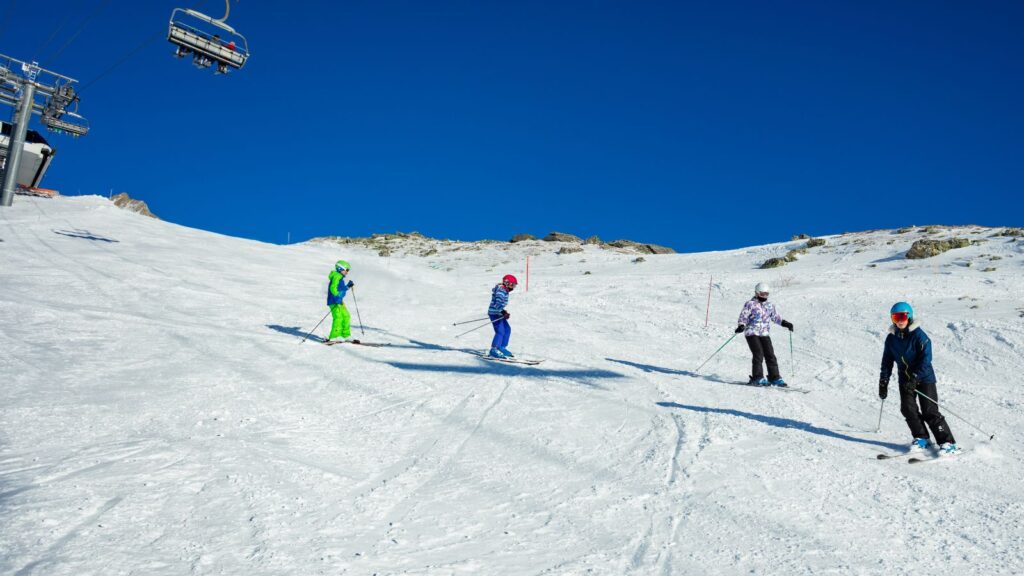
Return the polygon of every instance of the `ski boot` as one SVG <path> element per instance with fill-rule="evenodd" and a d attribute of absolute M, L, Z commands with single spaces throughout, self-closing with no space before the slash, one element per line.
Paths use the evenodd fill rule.
<path fill-rule="evenodd" d="M 928 439 L 924 438 L 915 438 L 911 444 L 908 451 L 910 453 L 915 453 L 924 452 L 928 448 L 929 444 Z"/>
<path fill-rule="evenodd" d="M 947 442 L 942 444 L 939 449 L 939 456 L 951 456 L 957 453 L 959 449 L 956 444 L 951 442 Z"/>
<path fill-rule="evenodd" d="M 789 385 L 780 377 L 778 377 L 770 381 L 770 385 L 773 386 L 782 387 L 786 387 Z"/>
<path fill-rule="evenodd" d="M 488 355 L 489 357 L 498 359 L 502 359 L 506 358 L 498 348 L 493 347 L 489 350 Z"/>
<path fill-rule="evenodd" d="M 749 379 L 747 384 L 753 386 L 768 386 L 770 381 L 763 377 L 759 378 L 755 378 L 751 376 Z"/>
<path fill-rule="evenodd" d="M 510 358 L 514 358 L 514 354 L 511 352 L 505 347 L 499 347 L 498 349 L 505 357 Z"/>

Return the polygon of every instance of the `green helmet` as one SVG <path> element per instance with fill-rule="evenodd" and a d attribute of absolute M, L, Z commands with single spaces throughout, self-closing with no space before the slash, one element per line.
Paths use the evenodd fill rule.
<path fill-rule="evenodd" d="M 338 260 L 336 263 L 336 269 L 339 273 L 343 271 L 350 270 L 351 266 L 347 261 L 343 260 Z"/>

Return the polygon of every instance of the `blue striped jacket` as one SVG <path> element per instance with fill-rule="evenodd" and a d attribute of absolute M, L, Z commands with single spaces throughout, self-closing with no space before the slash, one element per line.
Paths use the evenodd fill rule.
<path fill-rule="evenodd" d="M 499 314 L 504 310 L 508 303 L 509 297 L 509 293 L 501 283 L 495 286 L 492 292 L 492 298 L 488 310 L 488 315 L 494 315 Z"/>

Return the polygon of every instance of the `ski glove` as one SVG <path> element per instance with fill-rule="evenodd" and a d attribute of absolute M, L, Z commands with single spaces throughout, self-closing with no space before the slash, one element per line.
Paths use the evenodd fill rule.
<path fill-rule="evenodd" d="M 883 378 L 879 380 L 879 385 L 878 392 L 879 398 L 883 400 L 887 398 L 888 380 Z"/>
<path fill-rule="evenodd" d="M 781 320 L 781 326 L 787 329 L 792 332 L 794 328 L 792 323 L 789 322 L 785 320 Z"/>
<path fill-rule="evenodd" d="M 736 335 L 737 334 L 742 333 L 745 329 L 745 325 L 743 324 L 739 324 L 735 330 Z"/>
<path fill-rule="evenodd" d="M 920 382 L 916 376 L 911 375 L 906 382 L 900 384 L 900 388 L 901 394 L 913 397 L 915 396 L 914 392 L 917 388 Z"/>
<path fill-rule="evenodd" d="M 506 319 L 506 320 L 510 317 L 510 313 L 506 311 L 503 310 L 501 313 L 504 319 Z"/>
<path fill-rule="evenodd" d="M 349 282 L 348 280 L 347 286 L 348 288 L 352 288 L 354 286 L 354 282 L 350 280 Z"/>

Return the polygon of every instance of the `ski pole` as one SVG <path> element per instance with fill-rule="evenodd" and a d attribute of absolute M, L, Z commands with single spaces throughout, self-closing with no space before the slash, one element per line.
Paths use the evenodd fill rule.
<path fill-rule="evenodd" d="M 947 412 L 973 427 L 977 430 L 985 434 L 990 436 L 989 439 L 992 440 L 994 439 L 994 434 L 989 435 L 989 433 L 981 429 L 975 425 L 950 410 L 946 409 Z M 940 407 L 937 401 L 931 398 L 918 390 L 914 389 L 916 393 L 929 400 L 934 403 L 936 407 Z"/>
<path fill-rule="evenodd" d="M 493 320 L 486 324 L 482 324 L 482 325 L 474 328 L 462 333 L 455 336 L 454 338 L 457 338 L 474 331 L 489 325 L 493 325 L 494 323 L 504 319 L 504 317 L 500 317 L 494 320 Z"/>
<path fill-rule="evenodd" d="M 794 358 L 793 351 L 792 330 L 789 333 L 789 339 L 791 355 L 791 373 L 795 380 L 795 363 Z"/>
<path fill-rule="evenodd" d="M 365 336 L 365 333 L 361 319 L 361 315 L 360 315 L 354 287 L 351 287 L 354 305 L 356 309 L 357 315 L 359 322 L 360 331 L 362 336 Z"/>
<path fill-rule="evenodd" d="M 705 365 L 719 352 L 735 338 L 738 333 L 735 333 L 721 346 L 703 363 L 694 371 L 695 374 L 699 372 L 701 368 Z"/>
<path fill-rule="evenodd" d="M 879 414 L 878 425 L 876 429 L 876 433 L 879 433 L 881 431 L 882 413 L 884 406 L 885 399 L 881 399 L 880 411 Z"/>
<path fill-rule="evenodd" d="M 454 326 L 470 323 L 482 321 L 489 320 L 489 317 L 484 317 L 486 318 L 483 318 L 472 320 L 462 322 L 458 322 L 451 324 Z"/>
<path fill-rule="evenodd" d="M 308 334 L 304 337 L 302 341 L 300 341 L 300 344 L 305 342 L 312 334 L 323 322 L 330 313 L 330 311 L 328 311 L 328 313 L 324 315 L 324 316 Z"/>

